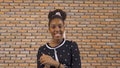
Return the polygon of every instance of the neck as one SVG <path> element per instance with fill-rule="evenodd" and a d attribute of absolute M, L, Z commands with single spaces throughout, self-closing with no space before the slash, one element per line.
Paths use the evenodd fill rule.
<path fill-rule="evenodd" d="M 57 44 L 61 43 L 63 39 L 64 38 L 59 39 L 55 40 L 57 39 L 53 39 L 53 42 Z"/>
<path fill-rule="evenodd" d="M 63 38 L 59 39 L 56 39 L 58 40 L 54 39 L 50 42 L 50 46 L 53 47 L 55 47 L 62 42 Z"/>

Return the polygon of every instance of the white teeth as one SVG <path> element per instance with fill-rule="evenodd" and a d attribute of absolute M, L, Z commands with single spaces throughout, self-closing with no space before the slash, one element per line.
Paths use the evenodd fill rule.
<path fill-rule="evenodd" d="M 59 32 L 58 34 L 55 34 L 55 36 L 60 36 Z"/>

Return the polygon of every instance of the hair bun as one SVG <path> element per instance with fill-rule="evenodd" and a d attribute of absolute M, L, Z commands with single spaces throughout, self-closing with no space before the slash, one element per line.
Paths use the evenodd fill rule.
<path fill-rule="evenodd" d="M 60 9 L 55 9 L 57 10 L 51 11 L 49 12 L 48 19 L 49 19 L 56 15 L 60 16 L 64 21 L 66 18 L 66 12 L 64 12 L 64 11 Z M 58 11 L 60 14 L 61 15 L 56 14 Z"/>

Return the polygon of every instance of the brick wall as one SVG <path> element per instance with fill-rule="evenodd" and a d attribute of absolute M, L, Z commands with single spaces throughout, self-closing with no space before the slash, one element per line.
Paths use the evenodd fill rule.
<path fill-rule="evenodd" d="M 60 8 L 67 12 L 67 20 L 65 21 L 66 25 L 66 27 L 67 39 L 71 40 L 71 39 L 76 41 L 79 45 L 79 47 L 81 54 L 82 64 L 82 68 L 120 68 L 120 0 L 80 0 L 82 1 L 77 0 L 71 1 L 73 0 L 54 0 L 56 1 L 48 0 L 50 1 L 44 0 L 46 1 L 40 0 L 0 0 L 0 68 L 36 68 L 36 55 L 38 48 L 50 40 L 51 37 L 49 33 L 48 28 L 47 26 L 48 22 L 47 16 L 49 11 L 52 10 Z"/>

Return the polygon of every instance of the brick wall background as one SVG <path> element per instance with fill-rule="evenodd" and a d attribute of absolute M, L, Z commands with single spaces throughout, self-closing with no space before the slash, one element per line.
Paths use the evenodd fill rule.
<path fill-rule="evenodd" d="M 69 0 L 53 0 L 55 1 L 49 0 L 50 1 L 44 0 L 0 0 L 0 68 L 36 68 L 36 55 L 38 48 L 44 44 L 51 39 L 51 37 L 48 31 L 48 26 L 47 28 L 48 22 L 47 15 L 50 10 L 59 9 L 57 8 L 62 9 L 67 12 L 67 20 L 65 21 L 66 25 L 66 27 L 67 39 L 76 41 L 79 45 L 79 47 L 81 54 L 82 68 L 120 68 L 120 0 Z"/>

